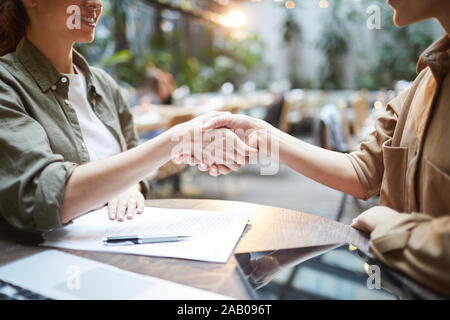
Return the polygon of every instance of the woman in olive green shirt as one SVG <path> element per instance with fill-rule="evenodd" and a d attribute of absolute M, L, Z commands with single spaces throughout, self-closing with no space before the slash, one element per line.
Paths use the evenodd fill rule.
<path fill-rule="evenodd" d="M 102 11 L 102 0 L 1 0 L 0 8 L 0 214 L 11 224 L 19 229 L 44 230 L 60 227 L 80 215 L 108 203 L 110 218 L 121 221 L 143 211 L 146 184 L 138 182 L 172 158 L 180 156 L 178 137 L 194 137 L 194 129 L 199 127 L 203 121 L 218 115 L 211 114 L 174 127 L 155 139 L 138 146 L 138 140 L 129 108 L 114 80 L 102 70 L 89 66 L 82 56 L 72 49 L 75 42 L 89 43 L 94 40 L 95 28 Z M 212 175 L 226 174 L 241 167 L 239 161 L 226 162 L 209 157 L 210 161 L 205 165 Z M 96 161 L 91 161 L 90 155 L 96 150 L 89 150 L 88 137 L 91 144 L 118 151 L 115 155 Z M 80 94 L 72 100 L 71 79 L 77 71 L 83 78 Z M 242 155 L 252 150 L 235 135 L 226 131 L 227 138 L 235 139 Z M 79 106 L 88 106 L 84 113 L 90 122 L 99 124 L 96 128 L 90 128 L 80 117 Z M 96 130 L 102 136 L 110 139 L 95 141 L 95 134 L 85 134 Z"/>

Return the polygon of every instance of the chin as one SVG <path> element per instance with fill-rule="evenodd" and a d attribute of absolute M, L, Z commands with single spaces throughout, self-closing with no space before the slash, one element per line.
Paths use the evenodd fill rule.
<path fill-rule="evenodd" d="M 404 27 L 413 23 L 417 21 L 418 20 L 413 19 L 409 19 L 405 17 L 404 17 L 396 11 L 394 13 L 393 20 L 394 24 L 398 27 Z"/>
<path fill-rule="evenodd" d="M 91 35 L 86 35 L 82 37 L 79 37 L 76 42 L 86 44 L 92 43 L 95 39 L 95 35 L 93 34 Z"/>

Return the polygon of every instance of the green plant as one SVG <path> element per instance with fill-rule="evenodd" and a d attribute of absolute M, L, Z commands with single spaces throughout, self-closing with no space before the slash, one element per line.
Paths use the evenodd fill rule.
<path fill-rule="evenodd" d="M 289 79 L 291 83 L 292 87 L 298 88 L 305 86 L 302 80 L 298 74 L 298 68 L 299 64 L 298 53 L 300 50 L 300 43 L 302 39 L 302 30 L 300 24 L 298 23 L 292 10 L 287 11 L 286 19 L 282 27 L 283 41 L 288 50 L 288 62 L 291 67 L 289 73 Z"/>
<path fill-rule="evenodd" d="M 381 88 L 394 88 L 395 82 L 401 80 L 412 81 L 416 76 L 416 64 L 419 56 L 433 41 L 433 34 L 430 27 L 430 21 L 426 21 L 406 27 L 400 28 L 396 27 L 393 23 L 393 14 L 391 8 L 383 1 L 379 0 L 375 0 L 381 9 L 382 25 L 382 30 L 372 31 L 377 33 L 375 39 L 376 47 L 375 51 L 369 53 L 376 58 L 369 66 L 360 66 L 360 73 L 358 77 L 358 86 L 374 90 Z M 360 61 L 366 61 L 367 54 L 362 53 Z M 374 0 L 369 1 L 365 0 L 366 3 L 373 3 Z"/>
<path fill-rule="evenodd" d="M 345 20 L 341 17 L 342 13 L 342 4 L 341 0 L 336 0 L 333 4 L 331 17 L 325 25 L 323 32 L 319 40 L 316 44 L 316 47 L 322 51 L 326 59 L 321 71 L 321 87 L 328 90 L 343 88 L 342 81 L 342 76 L 343 72 L 342 67 L 342 59 L 348 51 L 348 45 L 349 33 L 346 27 Z"/>
<path fill-rule="evenodd" d="M 193 44 L 188 42 L 188 37 L 185 29 L 180 29 L 176 27 L 170 32 L 164 32 L 158 27 L 147 34 L 148 39 L 143 48 L 136 44 L 137 40 L 132 38 L 127 38 L 127 27 L 139 29 L 141 22 L 131 18 L 129 11 L 138 4 L 144 5 L 140 0 L 125 0 L 121 1 L 109 0 L 104 0 L 104 13 L 100 22 L 102 31 L 93 44 L 85 45 L 77 45 L 77 49 L 85 56 L 90 63 L 106 69 L 119 80 L 126 82 L 135 87 L 140 87 L 148 65 L 153 65 L 160 69 L 171 72 L 174 76 L 178 86 L 188 85 L 192 92 L 201 92 L 218 90 L 224 82 L 231 82 L 235 85 L 239 85 L 243 77 L 262 60 L 262 45 L 257 36 L 251 36 L 240 40 L 233 38 L 231 33 L 224 29 L 221 30 L 223 41 L 215 43 L 212 28 L 201 24 L 202 31 L 210 40 L 210 44 L 199 48 L 193 48 Z M 183 17 L 179 20 L 187 19 Z"/>

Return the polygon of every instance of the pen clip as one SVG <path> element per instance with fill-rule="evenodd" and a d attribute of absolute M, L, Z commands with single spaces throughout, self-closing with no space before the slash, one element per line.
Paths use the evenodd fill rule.
<path fill-rule="evenodd" d="M 108 241 L 108 238 L 104 238 L 103 241 L 103 245 L 108 246 L 119 246 L 130 245 L 134 245 L 138 243 L 138 242 L 130 240 L 127 240 L 125 239 L 121 241 L 120 240 Z"/>

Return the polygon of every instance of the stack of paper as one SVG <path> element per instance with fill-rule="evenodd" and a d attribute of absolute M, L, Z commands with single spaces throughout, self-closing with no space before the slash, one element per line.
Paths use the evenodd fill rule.
<path fill-rule="evenodd" d="M 46 246 L 78 250 L 99 251 L 151 256 L 170 257 L 224 263 L 229 259 L 248 221 L 248 215 L 244 213 L 232 213 L 177 209 L 145 208 L 144 214 L 136 215 L 134 219 L 121 222 L 112 221 L 108 218 L 107 207 L 87 214 L 75 220 L 74 223 L 64 228 L 44 233 L 45 242 L 41 245 Z M 189 235 L 190 239 L 177 242 L 116 246 L 105 246 L 102 241 L 104 237 L 138 235 L 148 237 L 161 234 L 180 235 Z"/>

